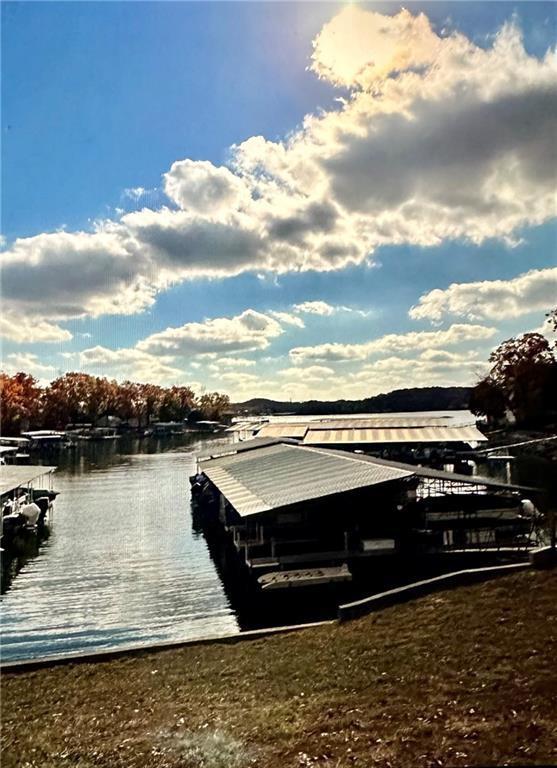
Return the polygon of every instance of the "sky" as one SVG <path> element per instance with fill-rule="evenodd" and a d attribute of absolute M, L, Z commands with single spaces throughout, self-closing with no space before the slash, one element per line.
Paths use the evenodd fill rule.
<path fill-rule="evenodd" d="M 10 373 L 23 369 L 44 382 L 70 371 L 227 393 L 235 402 L 257 396 L 284 400 L 361 398 L 403 387 L 474 384 L 486 371 L 489 354 L 502 340 L 527 331 L 549 332 L 544 315 L 557 304 L 556 139 L 556 5 L 533 2 L 398 3 L 238 2 L 46 2 L 2 3 L 2 365 Z"/>

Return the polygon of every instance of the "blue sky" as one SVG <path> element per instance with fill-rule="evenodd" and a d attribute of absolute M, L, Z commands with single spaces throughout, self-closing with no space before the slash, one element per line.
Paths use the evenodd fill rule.
<path fill-rule="evenodd" d="M 2 232 L 5 239 L 3 353 L 6 370 L 25 369 L 46 380 L 66 370 L 224 390 L 234 397 L 357 397 L 406 385 L 473 383 L 492 347 L 509 335 L 540 327 L 556 296 L 556 236 L 554 199 L 555 60 L 546 52 L 555 45 L 555 5 L 547 3 L 412 3 L 405 14 L 397 3 L 23 3 L 7 2 L 2 5 Z"/>

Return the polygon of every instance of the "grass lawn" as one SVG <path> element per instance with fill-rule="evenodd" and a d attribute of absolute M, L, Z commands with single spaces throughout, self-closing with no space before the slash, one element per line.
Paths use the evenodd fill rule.
<path fill-rule="evenodd" d="M 188 647 L 94 663 L 72 664 L 34 671 L 2 674 L 2 767 L 205 768 L 344 766 L 441 766 L 557 764 L 557 574 L 553 572 L 524 572 L 483 584 L 442 592 L 347 623 L 238 643 Z"/>

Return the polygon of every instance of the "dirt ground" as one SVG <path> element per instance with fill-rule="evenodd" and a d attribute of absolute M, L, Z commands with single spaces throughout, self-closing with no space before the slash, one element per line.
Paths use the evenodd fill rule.
<path fill-rule="evenodd" d="M 557 575 L 555 571 L 525 572 L 483 584 L 442 592 L 350 622 L 237 643 L 187 647 L 93 663 L 76 663 L 20 673 L 6 672 L 2 675 L 2 768 L 232 768 L 386 766 L 476 766 L 557 764 Z"/>

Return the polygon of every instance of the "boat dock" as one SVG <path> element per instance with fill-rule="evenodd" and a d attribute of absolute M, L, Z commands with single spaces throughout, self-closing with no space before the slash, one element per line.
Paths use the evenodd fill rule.
<path fill-rule="evenodd" d="M 478 428 L 473 419 L 466 423 L 457 423 L 449 416 L 413 415 L 385 415 L 326 418 L 302 418 L 286 422 L 262 421 L 239 421 L 226 430 L 237 442 L 253 438 L 280 439 L 295 439 L 303 445 L 325 448 L 335 448 L 362 452 L 386 458 L 404 459 L 411 462 L 424 460 L 443 463 L 442 459 L 452 460 L 460 453 L 468 452 L 487 442 L 487 438 Z"/>
<path fill-rule="evenodd" d="M 385 562 L 424 559 L 492 555 L 527 557 L 528 550 L 537 545 L 540 515 L 532 501 L 537 491 L 477 476 L 464 475 L 343 451 L 311 446 L 288 439 L 262 438 L 222 447 L 221 452 L 198 458 L 198 474 L 191 479 L 194 514 L 209 535 L 219 532 L 227 537 L 248 574 L 264 590 L 346 581 Z"/>
<path fill-rule="evenodd" d="M 53 502 L 57 495 L 52 486 L 52 478 L 56 466 L 33 465 L 21 466 L 13 465 L 0 468 L 0 516 L 1 550 L 3 559 L 16 557 L 36 548 L 42 539 L 47 535 L 52 522 Z M 3 562 L 3 569 L 7 563 Z"/>

